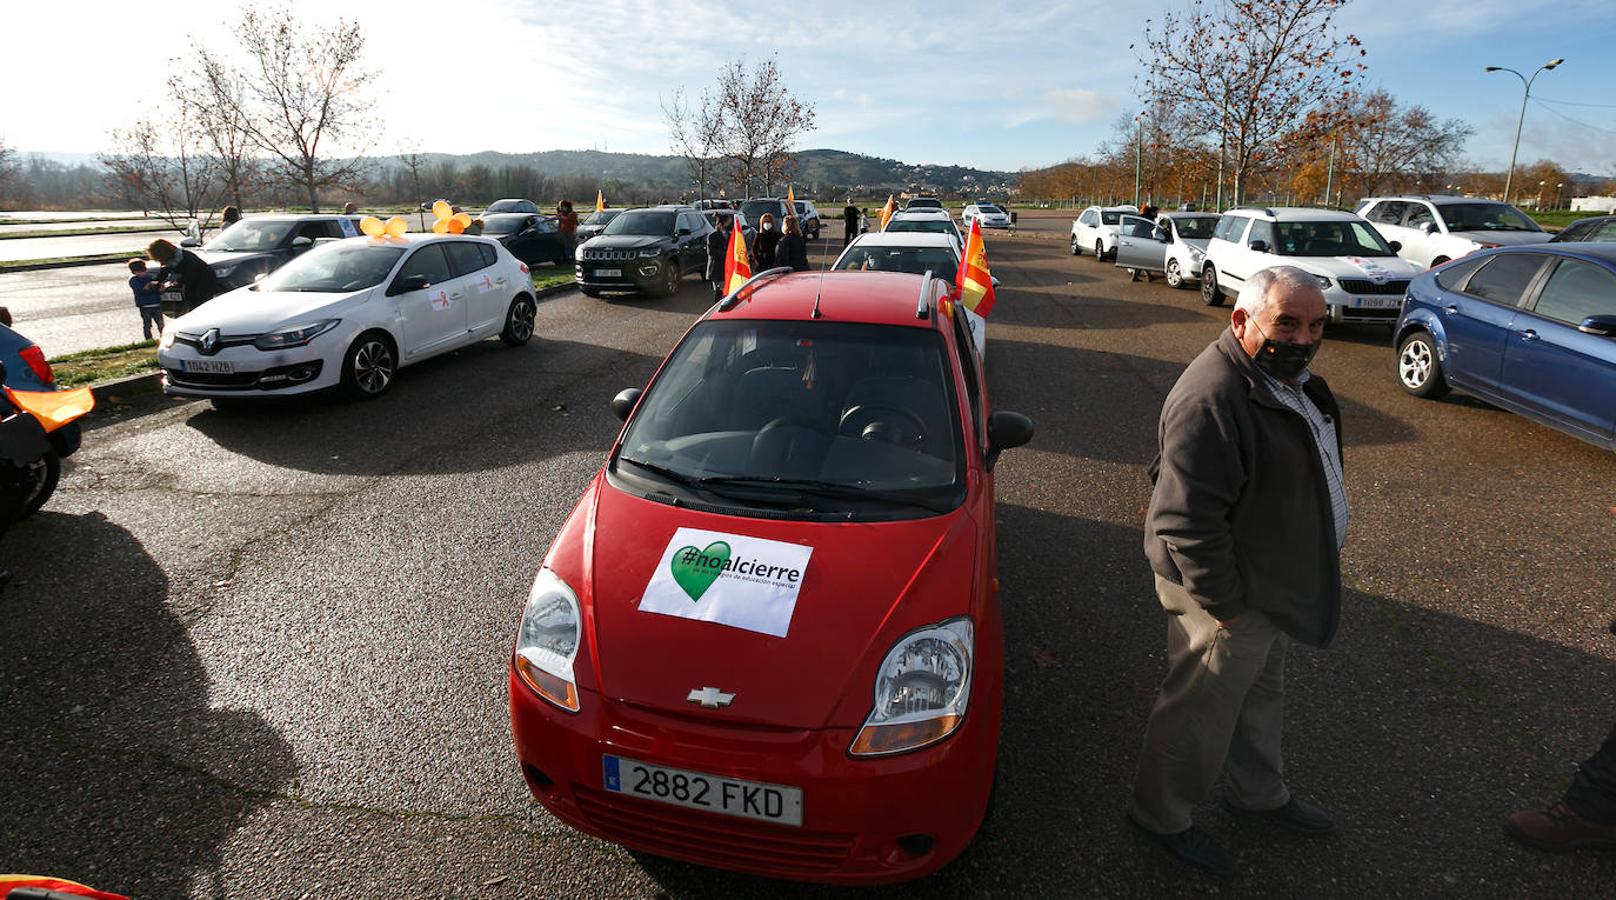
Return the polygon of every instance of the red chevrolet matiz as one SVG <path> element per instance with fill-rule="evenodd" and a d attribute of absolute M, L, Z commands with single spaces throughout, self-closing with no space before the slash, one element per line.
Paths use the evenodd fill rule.
<path fill-rule="evenodd" d="M 688 331 L 644 390 L 625 390 L 612 404 L 627 425 L 548 551 L 523 611 L 511 660 L 509 690 L 515 750 L 531 793 L 553 814 L 582 831 L 652 854 L 769 876 L 839 883 L 882 883 L 915 878 L 936 870 L 966 847 L 984 816 L 992 786 L 1001 715 L 1002 627 L 996 575 L 993 470 L 999 452 L 1028 442 L 1033 424 L 1018 413 L 990 411 L 975 347 L 942 279 L 895 273 L 802 273 L 771 269 L 719 303 Z"/>

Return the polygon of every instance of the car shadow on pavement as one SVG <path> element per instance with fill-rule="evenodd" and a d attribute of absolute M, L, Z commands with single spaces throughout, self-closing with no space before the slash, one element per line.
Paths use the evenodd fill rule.
<path fill-rule="evenodd" d="M 513 349 L 491 340 L 403 369 L 389 393 L 375 400 L 358 402 L 335 395 L 279 399 L 217 411 L 203 408 L 189 418 L 188 425 L 224 449 L 273 466 L 326 474 L 434 474 L 490 470 L 579 449 L 607 451 L 622 424 L 610 410 L 610 400 L 623 388 L 644 386 L 663 357 L 583 343 L 535 337 L 526 347 Z"/>
<path fill-rule="evenodd" d="M 135 897 L 180 897 L 199 889 L 219 866 L 222 845 L 270 796 L 295 778 L 296 766 L 287 743 L 255 713 L 211 707 L 208 679 L 182 620 L 166 607 L 169 581 L 131 533 L 97 513 L 70 515 L 45 511 L 9 530 L 0 558 L 14 566 L 23 558 L 34 560 L 0 598 L 0 820 L 0 870 L 64 877 Z"/>

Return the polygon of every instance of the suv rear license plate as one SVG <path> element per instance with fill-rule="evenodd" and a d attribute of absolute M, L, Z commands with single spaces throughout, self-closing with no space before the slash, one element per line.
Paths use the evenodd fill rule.
<path fill-rule="evenodd" d="M 218 374 L 233 374 L 235 370 L 232 362 L 219 360 L 182 360 L 183 369 L 188 372 Z"/>
<path fill-rule="evenodd" d="M 603 755 L 604 783 L 606 790 L 664 803 L 740 817 L 800 827 L 802 823 L 802 789 L 737 779 L 660 766 L 611 755 Z"/>
<path fill-rule="evenodd" d="M 1361 308 L 1392 308 L 1402 305 L 1402 296 L 1369 296 L 1356 298 L 1356 305 Z"/>
<path fill-rule="evenodd" d="M 622 269 L 610 269 L 602 268 L 595 270 L 594 275 L 601 278 L 617 278 L 622 276 Z"/>

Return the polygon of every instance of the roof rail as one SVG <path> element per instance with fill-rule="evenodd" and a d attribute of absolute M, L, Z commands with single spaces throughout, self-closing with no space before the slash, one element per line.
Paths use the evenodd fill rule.
<path fill-rule="evenodd" d="M 751 293 L 762 281 L 790 273 L 794 271 L 790 266 L 780 266 L 763 271 L 752 276 L 739 287 L 718 302 L 717 307 L 720 311 L 727 311 L 733 308 L 742 298 L 744 293 L 748 298 Z"/>
<path fill-rule="evenodd" d="M 934 270 L 928 269 L 924 274 L 916 312 L 916 319 L 926 320 L 930 313 L 929 294 L 934 276 Z"/>

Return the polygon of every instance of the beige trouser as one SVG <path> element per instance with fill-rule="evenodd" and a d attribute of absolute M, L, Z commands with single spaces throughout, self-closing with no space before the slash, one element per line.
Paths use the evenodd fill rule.
<path fill-rule="evenodd" d="M 1155 582 L 1158 598 L 1168 614 L 1168 670 L 1151 711 L 1129 813 L 1140 825 L 1159 834 L 1172 834 L 1190 828 L 1192 809 L 1210 794 L 1220 770 L 1226 780 L 1226 798 L 1232 805 L 1256 811 L 1284 806 L 1291 798 L 1283 779 L 1281 750 L 1284 660 L 1289 640 L 1263 613 L 1251 609 L 1224 628 L 1179 586 L 1157 575 Z"/>

